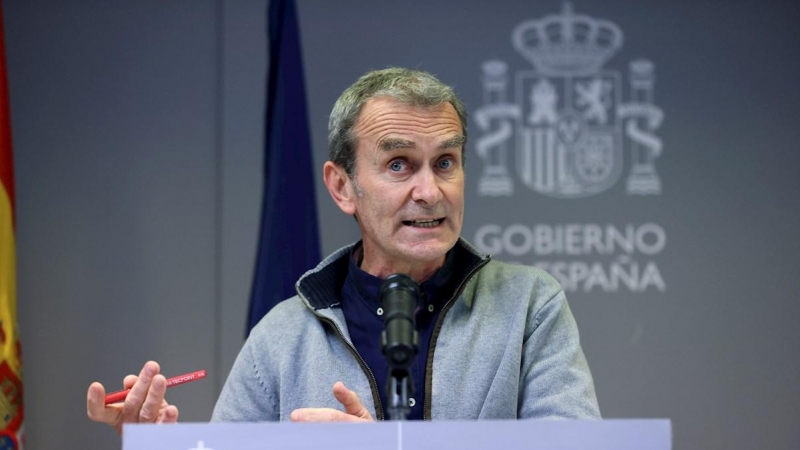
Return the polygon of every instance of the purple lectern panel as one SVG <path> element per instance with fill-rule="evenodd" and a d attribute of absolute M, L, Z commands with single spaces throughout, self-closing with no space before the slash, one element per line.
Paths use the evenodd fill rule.
<path fill-rule="evenodd" d="M 522 421 L 434 422 L 386 422 L 371 424 L 218 423 L 211 424 L 127 425 L 124 431 L 123 450 L 300 450 L 325 448 L 336 449 L 403 450 L 482 450 L 491 449 L 514 450 L 671 450 L 671 426 L 669 420 L 545 421 Z"/>

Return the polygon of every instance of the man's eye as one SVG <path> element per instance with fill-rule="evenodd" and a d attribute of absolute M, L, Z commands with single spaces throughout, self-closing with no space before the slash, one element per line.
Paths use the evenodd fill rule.
<path fill-rule="evenodd" d="M 402 170 L 404 167 L 404 163 L 403 163 L 399 161 L 394 161 L 390 163 L 390 170 L 397 172 Z"/>
<path fill-rule="evenodd" d="M 448 169 L 452 167 L 453 163 L 453 161 L 449 159 L 444 159 L 439 161 L 438 165 L 440 169 Z"/>

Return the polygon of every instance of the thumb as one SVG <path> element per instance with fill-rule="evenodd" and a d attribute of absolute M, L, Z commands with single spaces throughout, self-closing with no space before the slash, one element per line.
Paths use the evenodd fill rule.
<path fill-rule="evenodd" d="M 373 420 L 371 415 L 367 409 L 363 405 L 357 394 L 353 391 L 349 390 L 342 382 L 336 382 L 333 387 L 333 393 L 338 402 L 343 405 L 347 414 L 353 415 L 364 419 Z"/>

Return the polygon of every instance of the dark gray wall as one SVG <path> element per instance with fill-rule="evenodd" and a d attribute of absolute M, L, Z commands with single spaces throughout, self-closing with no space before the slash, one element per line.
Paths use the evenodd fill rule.
<path fill-rule="evenodd" d="M 624 34 L 624 44 L 603 67 L 618 77 L 621 90 L 608 111 L 631 102 L 629 63 L 644 58 L 654 63 L 653 105 L 663 113 L 663 122 L 649 133 L 664 144 L 653 164 L 662 181 L 659 195 L 631 195 L 626 188 L 633 141 L 623 129 L 614 141 L 621 144 L 620 179 L 597 194 L 575 199 L 560 198 L 528 188 L 517 170 L 524 165 L 513 137 L 507 143 L 506 165 L 514 194 L 496 197 L 479 194 L 487 165 L 476 145 L 492 134 L 474 120 L 485 105 L 482 65 L 487 60 L 504 60 L 511 78 L 507 102 L 525 104 L 513 80 L 533 68 L 511 45 L 511 31 L 523 21 L 560 13 L 560 2 L 427 1 L 394 3 L 300 0 L 299 9 L 316 165 L 325 160 L 325 119 L 338 93 L 366 70 L 394 65 L 427 69 L 456 87 L 473 114 L 468 148 L 467 215 L 463 236 L 491 248 L 493 241 L 477 236 L 488 224 L 507 232 L 511 243 L 493 249 L 497 258 L 524 263 L 562 264 L 569 297 L 596 380 L 601 407 L 606 417 L 671 417 L 676 448 L 797 448 L 800 444 L 800 360 L 797 356 L 800 252 L 798 198 L 800 79 L 800 8 L 791 2 L 572 2 L 576 13 L 612 21 Z M 119 448 L 115 433 L 84 418 L 85 387 L 94 379 L 113 385 L 147 359 L 157 359 L 170 375 L 207 367 L 211 380 L 171 390 L 169 399 L 180 406 L 182 421 L 208 420 L 215 397 L 241 343 L 258 222 L 265 59 L 264 1 L 6 2 L 4 8 L 17 176 L 19 312 L 24 354 L 28 443 L 30 448 Z M 593 226 L 644 229 L 647 243 L 632 250 L 537 252 L 535 245 L 518 255 L 512 253 L 527 241 L 523 231 L 571 225 L 580 232 Z M 326 253 L 358 237 L 354 221 L 338 212 L 318 182 L 323 244 Z M 592 283 L 580 270 L 630 271 L 632 264 L 655 267 L 665 289 L 649 284 L 642 290 Z M 657 253 L 646 253 L 653 226 L 667 239 Z"/>
<path fill-rule="evenodd" d="M 4 2 L 4 11 L 11 97 L 18 205 L 18 230 L 19 317 L 24 353 L 26 424 L 29 448 L 119 448 L 118 438 L 109 430 L 86 421 L 84 409 L 87 383 L 98 379 L 119 390 L 121 375 L 137 372 L 142 360 L 157 359 L 169 374 L 216 367 L 221 330 L 217 320 L 220 261 L 220 144 L 219 65 L 220 19 L 217 2 L 93 2 Z M 206 420 L 224 374 L 214 369 L 206 386 L 174 393 L 191 407 L 181 409 L 185 420 Z"/>

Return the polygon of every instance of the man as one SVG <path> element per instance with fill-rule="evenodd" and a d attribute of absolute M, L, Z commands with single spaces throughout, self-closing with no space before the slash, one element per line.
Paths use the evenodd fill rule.
<path fill-rule="evenodd" d="M 420 351 L 411 373 L 416 393 L 410 401 L 412 419 L 598 418 L 599 414 L 592 379 L 579 342 L 576 326 L 559 283 L 539 269 L 493 261 L 460 238 L 464 206 L 464 148 L 466 140 L 466 111 L 451 89 L 425 72 L 394 68 L 367 73 L 341 95 L 332 111 L 329 124 L 329 161 L 323 166 L 324 181 L 336 205 L 357 220 L 363 240 L 333 253 L 296 283 L 298 295 L 276 306 L 252 331 L 236 361 L 215 407 L 212 421 L 365 421 L 385 419 L 387 366 L 379 350 L 382 321 L 377 292 L 382 280 L 392 273 L 405 273 L 420 284 L 422 294 L 416 316 L 420 337 Z M 89 387 L 87 403 L 89 417 L 120 429 L 122 422 L 176 422 L 179 410 L 164 400 L 166 382 L 155 362 L 147 362 L 139 376 L 127 376 L 123 384 L 133 390 L 123 404 L 103 406 L 104 387 L 96 382 Z"/>

